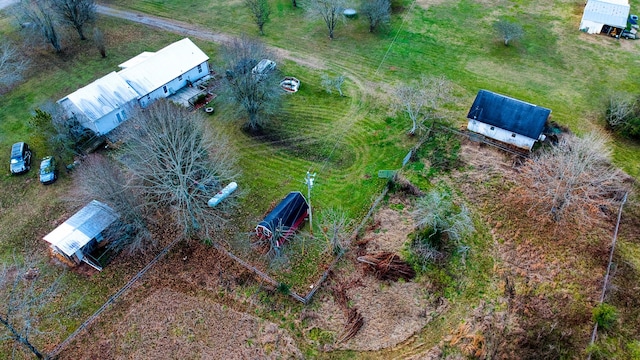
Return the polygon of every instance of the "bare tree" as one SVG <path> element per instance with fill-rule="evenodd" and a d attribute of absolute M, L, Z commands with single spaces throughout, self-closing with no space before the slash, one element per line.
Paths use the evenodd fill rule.
<path fill-rule="evenodd" d="M 246 127 L 252 131 L 256 131 L 265 126 L 270 120 L 270 116 L 278 112 L 281 102 L 281 91 L 275 70 L 269 70 L 259 73 L 253 70 L 261 59 L 274 59 L 273 55 L 268 51 L 262 43 L 243 36 L 244 37 L 234 39 L 224 46 L 222 53 L 225 68 L 223 72 L 226 73 L 225 81 L 227 94 L 230 101 L 235 107 L 239 113 L 248 117 Z"/>
<path fill-rule="evenodd" d="M 339 21 L 344 21 L 344 16 L 343 11 L 345 7 L 345 0 L 308 0 L 306 7 L 308 10 L 311 17 L 323 19 L 327 27 L 330 40 L 334 39 L 334 31 Z"/>
<path fill-rule="evenodd" d="M 610 97 L 608 107 L 607 105 L 606 118 L 607 124 L 610 128 L 615 129 L 622 127 L 626 124 L 631 117 L 635 116 L 638 111 L 638 101 L 630 96 L 621 96 L 617 94 Z"/>
<path fill-rule="evenodd" d="M 422 77 L 419 82 L 404 83 L 396 87 L 395 91 L 396 97 L 396 110 L 401 110 L 407 114 L 412 122 L 412 128 L 408 131 L 412 136 L 422 125 L 425 120 L 430 119 L 434 119 L 442 103 L 449 100 L 452 88 L 450 83 L 445 77 Z"/>
<path fill-rule="evenodd" d="M 20 262 L 14 259 L 11 265 L 3 264 L 0 270 L 0 323 L 2 327 L 0 334 L 0 340 L 12 340 L 24 347 L 40 360 L 45 356 L 33 342 L 33 336 L 39 333 L 38 324 L 45 318 L 55 315 L 46 313 L 46 308 L 50 305 L 50 301 L 56 296 L 60 289 L 60 278 L 48 285 L 38 284 L 39 271 L 35 264 L 27 262 Z"/>
<path fill-rule="evenodd" d="M 96 6 L 94 0 L 50 0 L 53 9 L 62 21 L 73 27 L 78 33 L 81 40 L 86 40 L 83 30 L 84 25 L 96 19 Z"/>
<path fill-rule="evenodd" d="M 115 210 L 120 216 L 116 223 L 108 228 L 110 241 L 108 246 L 114 250 L 127 249 L 130 255 L 152 249 L 157 245 L 149 230 L 148 222 L 150 218 L 144 206 L 145 204 L 140 193 L 140 187 L 122 170 L 118 164 L 102 155 L 96 154 L 90 154 L 83 161 L 81 166 L 74 173 L 74 184 L 70 198 L 79 205 L 83 205 L 95 199 L 104 202 Z"/>
<path fill-rule="evenodd" d="M 504 46 L 509 46 L 510 41 L 518 39 L 524 36 L 524 31 L 521 25 L 517 23 L 504 20 L 500 20 L 494 23 L 494 28 L 498 34 L 504 41 Z"/>
<path fill-rule="evenodd" d="M 20 0 L 17 7 L 18 16 L 21 20 L 21 23 L 28 23 L 27 29 L 29 29 L 44 37 L 47 42 L 49 42 L 56 52 L 61 52 L 62 50 L 61 40 L 57 30 L 58 25 L 54 16 L 55 14 L 48 0 Z"/>
<path fill-rule="evenodd" d="M 320 226 L 321 232 L 326 241 L 326 249 L 334 255 L 342 255 L 349 245 L 349 235 L 347 232 L 348 228 L 351 224 L 351 222 L 348 218 L 345 212 L 339 209 L 331 208 L 322 212 L 322 216 L 320 218 Z"/>
<path fill-rule="evenodd" d="M 602 133 L 592 132 L 581 138 L 571 135 L 564 135 L 557 145 L 541 149 L 538 155 L 526 161 L 516 178 L 516 185 L 509 198 L 516 203 L 528 208 L 528 215 L 538 219 L 541 223 L 548 222 L 559 224 L 577 223 L 588 226 L 593 218 L 603 214 L 603 209 L 619 202 L 625 190 L 624 182 L 627 177 L 618 169 L 613 167 L 609 159 L 611 152 L 607 146 L 607 138 Z"/>
<path fill-rule="evenodd" d="M 0 46 L 0 95 L 5 90 L 7 90 L 16 83 L 22 80 L 22 75 L 29 65 L 29 61 L 21 56 L 16 49 L 16 48 L 8 43 L 2 43 Z"/>
<path fill-rule="evenodd" d="M 340 96 L 344 96 L 341 88 L 344 82 L 345 78 L 342 74 L 335 77 L 331 77 L 326 73 L 322 75 L 321 85 L 325 88 L 327 93 L 331 94 L 334 89 L 337 90 Z"/>
<path fill-rule="evenodd" d="M 219 133 L 212 133 L 200 112 L 191 113 L 187 109 L 161 99 L 147 108 L 141 110 L 121 126 L 125 140 L 124 153 L 121 158 L 135 177 L 141 181 L 139 188 L 146 196 L 147 205 L 153 210 L 168 211 L 174 219 L 177 226 L 188 236 L 196 235 L 205 241 L 211 229 L 221 228 L 225 222 L 225 216 L 230 208 L 231 198 L 212 209 L 206 203 L 227 183 L 237 176 L 235 169 L 235 153 L 226 139 Z"/>
<path fill-rule="evenodd" d="M 376 28 L 381 25 L 387 25 L 390 21 L 391 15 L 391 4 L 390 0 L 366 0 L 363 4 L 361 9 L 361 13 L 366 17 L 369 23 L 369 32 L 374 32 Z"/>
<path fill-rule="evenodd" d="M 245 4 L 250 11 L 253 17 L 254 21 L 259 29 L 260 35 L 264 35 L 263 26 L 268 22 L 271 10 L 269 4 L 268 0 L 244 0 Z"/>
<path fill-rule="evenodd" d="M 101 55 L 102 58 L 106 58 L 106 49 L 104 35 L 102 31 L 98 28 L 97 27 L 93 29 L 93 40 L 95 45 L 99 51 Z"/>

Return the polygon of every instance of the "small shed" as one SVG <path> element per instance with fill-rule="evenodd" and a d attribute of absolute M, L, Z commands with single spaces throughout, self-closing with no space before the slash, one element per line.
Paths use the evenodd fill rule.
<path fill-rule="evenodd" d="M 598 34 L 603 33 L 608 35 L 619 36 L 623 30 L 627 27 L 627 22 L 630 11 L 630 6 L 627 0 L 588 0 L 585 7 L 579 29 L 590 34 Z"/>
<path fill-rule="evenodd" d="M 545 139 L 543 133 L 544 127 L 550 115 L 551 110 L 503 95 L 486 90 L 479 90 L 467 116 L 468 120 L 468 130 L 485 136 L 492 139 L 530 151 L 536 141 Z"/>
<path fill-rule="evenodd" d="M 278 229 L 282 230 L 281 238 L 277 239 L 279 244 L 299 228 L 299 227 L 308 215 L 309 205 L 302 193 L 297 192 L 291 192 L 256 226 L 255 230 L 258 237 L 262 239 L 272 239 L 275 233 Z"/>
<path fill-rule="evenodd" d="M 53 255 L 68 265 L 74 266 L 84 262 L 101 271 L 102 267 L 94 260 L 90 257 L 89 253 L 103 241 L 103 231 L 118 219 L 119 215 L 111 208 L 105 204 L 96 200 L 93 200 L 42 239 L 50 243 L 50 249 Z"/>

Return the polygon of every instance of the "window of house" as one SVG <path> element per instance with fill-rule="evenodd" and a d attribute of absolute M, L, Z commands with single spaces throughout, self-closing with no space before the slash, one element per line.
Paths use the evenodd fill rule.
<path fill-rule="evenodd" d="M 490 130 L 493 130 L 491 131 L 495 130 L 495 127 L 491 126 L 493 127 L 490 127 Z"/>
<path fill-rule="evenodd" d="M 513 133 L 512 132 L 511 137 L 515 138 L 517 136 L 515 135 L 517 134 Z"/>
<path fill-rule="evenodd" d="M 116 113 L 116 115 L 118 123 L 122 122 L 122 118 L 120 113 Z"/>
<path fill-rule="evenodd" d="M 181 75 L 179 75 L 178 80 L 182 80 L 183 76 Z"/>
<path fill-rule="evenodd" d="M 199 73 L 202 72 L 202 65 L 201 64 L 197 66 L 198 71 Z"/>
<path fill-rule="evenodd" d="M 166 92 L 168 91 L 166 86 L 163 86 L 163 89 L 164 93 L 168 93 Z"/>

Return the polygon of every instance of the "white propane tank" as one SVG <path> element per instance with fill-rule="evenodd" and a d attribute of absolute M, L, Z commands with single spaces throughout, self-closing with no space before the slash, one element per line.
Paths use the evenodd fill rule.
<path fill-rule="evenodd" d="M 208 206 L 213 207 L 214 207 L 236 190 L 238 186 L 236 182 L 231 182 L 225 187 L 220 191 L 212 198 L 208 201 Z"/>

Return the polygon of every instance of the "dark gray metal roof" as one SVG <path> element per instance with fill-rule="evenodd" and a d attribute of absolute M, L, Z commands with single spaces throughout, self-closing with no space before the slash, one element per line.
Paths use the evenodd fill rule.
<path fill-rule="evenodd" d="M 486 90 L 480 90 L 467 116 L 468 118 L 501 128 L 509 131 L 535 139 L 539 137 L 552 110 L 509 97 Z"/>

